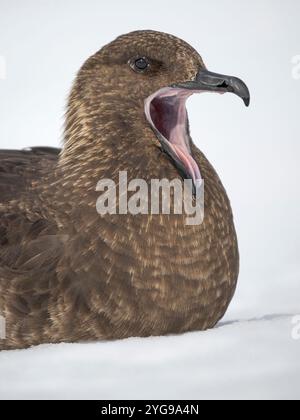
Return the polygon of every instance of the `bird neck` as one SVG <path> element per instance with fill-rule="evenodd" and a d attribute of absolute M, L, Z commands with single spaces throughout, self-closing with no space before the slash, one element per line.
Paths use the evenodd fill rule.
<path fill-rule="evenodd" d="M 79 96 L 72 94 L 66 116 L 64 145 L 56 171 L 53 191 L 55 196 L 53 202 L 68 202 L 69 206 L 60 206 L 61 210 L 55 210 L 60 212 L 59 218 L 62 225 L 68 226 L 71 217 L 75 226 L 79 218 L 78 213 L 90 214 L 90 218 L 85 216 L 82 223 L 94 221 L 95 225 L 99 222 L 96 211 L 96 204 L 100 194 L 96 190 L 98 184 L 103 180 L 112 180 L 118 187 L 121 172 L 126 171 L 128 183 L 134 179 L 150 180 L 160 178 L 159 169 L 160 164 L 158 160 L 161 153 L 160 144 L 145 117 L 143 103 L 139 104 L 125 98 L 121 101 L 115 102 L 105 94 L 101 101 L 91 103 L 81 100 Z M 167 165 L 173 166 L 167 161 Z"/>
<path fill-rule="evenodd" d="M 92 100 L 87 95 L 82 95 L 79 89 L 74 89 L 71 95 L 66 116 L 64 146 L 59 161 L 55 177 L 55 202 L 69 202 L 68 206 L 61 206 L 62 213 L 59 218 L 62 225 L 69 226 L 73 217 L 75 227 L 80 217 L 79 213 L 84 215 L 82 223 L 87 226 L 85 230 L 90 229 L 98 223 L 96 208 L 96 204 L 99 194 L 96 190 L 99 182 L 108 179 L 113 181 L 117 187 L 120 181 L 120 172 L 126 172 L 128 183 L 133 180 L 145 180 L 149 185 L 152 179 L 170 179 L 181 178 L 175 167 L 161 149 L 160 143 L 146 119 L 143 101 L 138 101 L 125 97 L 121 101 L 118 95 L 116 99 L 110 92 L 103 93 Z"/>
<path fill-rule="evenodd" d="M 121 101 L 119 96 L 115 97 L 109 92 L 104 93 L 92 101 L 86 96 L 82 96 L 77 89 L 73 89 L 69 102 L 66 118 L 64 141 L 64 146 L 60 157 L 59 168 L 68 179 L 73 182 L 75 177 L 78 185 L 87 185 L 87 174 L 89 174 L 89 183 L 93 183 L 93 189 L 100 178 L 108 178 L 116 180 L 120 171 L 128 171 L 132 177 L 137 178 L 153 176 L 157 178 L 157 157 L 160 152 L 160 144 L 146 119 L 143 102 L 124 97 Z"/>

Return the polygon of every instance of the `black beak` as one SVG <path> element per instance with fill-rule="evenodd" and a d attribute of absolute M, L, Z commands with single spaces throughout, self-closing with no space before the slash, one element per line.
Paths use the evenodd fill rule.
<path fill-rule="evenodd" d="M 244 82 L 241 79 L 231 76 L 222 75 L 205 70 L 201 69 L 197 75 L 195 80 L 174 85 L 171 87 L 177 88 L 181 88 L 185 89 L 194 90 L 213 92 L 224 93 L 230 92 L 235 94 L 241 98 L 244 102 L 247 107 L 249 106 L 250 102 L 250 93 L 248 88 Z"/>

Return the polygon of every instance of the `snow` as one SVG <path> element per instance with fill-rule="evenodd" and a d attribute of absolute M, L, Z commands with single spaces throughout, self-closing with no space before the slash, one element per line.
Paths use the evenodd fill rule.
<path fill-rule="evenodd" d="M 25 350 L 7 351 L 0 352 L 0 399 L 129 399 L 271 399 L 300 399 L 300 329 L 299 280 L 298 271 L 291 270 L 282 282 L 282 275 L 280 271 L 272 277 L 265 277 L 264 267 L 256 267 L 255 271 L 248 272 L 242 263 L 241 277 L 235 297 L 224 319 L 212 330 L 175 336 L 151 338 L 146 339 L 136 338 L 120 341 L 72 344 L 44 345 Z"/>
<path fill-rule="evenodd" d="M 143 339 L 130 339 L 122 341 L 85 344 L 71 344 L 43 345 L 32 349 L 0 353 L 0 399 L 193 399 L 300 399 L 300 341 L 292 340 L 292 332 L 291 314 L 277 314 L 250 320 L 222 322 L 216 329 L 202 333 L 198 332 L 177 336 Z"/>

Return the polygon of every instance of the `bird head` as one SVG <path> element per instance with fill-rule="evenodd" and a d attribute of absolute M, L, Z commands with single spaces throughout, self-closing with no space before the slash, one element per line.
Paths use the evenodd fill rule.
<path fill-rule="evenodd" d="M 222 93 L 231 92 L 242 98 L 247 107 L 250 101 L 249 91 L 244 82 L 235 77 L 222 75 L 208 71 L 197 51 L 185 42 L 171 35 L 152 31 L 138 31 L 121 36 L 111 43 L 104 47 L 86 62 L 79 73 L 71 101 L 84 110 L 88 120 L 89 115 L 96 115 L 98 109 L 97 117 L 99 121 L 104 119 L 105 127 L 119 127 L 125 131 L 135 124 L 131 123 L 138 118 L 144 121 L 145 125 L 153 130 L 162 149 L 184 177 L 196 181 L 201 178 L 200 170 L 192 155 L 191 146 L 192 141 L 189 134 L 188 119 L 186 108 L 186 101 L 193 93 L 210 92 Z M 86 103 L 83 108 L 81 100 Z"/>

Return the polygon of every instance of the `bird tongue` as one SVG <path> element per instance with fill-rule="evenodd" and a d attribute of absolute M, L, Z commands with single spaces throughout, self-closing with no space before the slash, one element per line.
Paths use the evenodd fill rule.
<path fill-rule="evenodd" d="M 190 138 L 188 132 L 188 120 L 186 108 L 186 101 L 194 92 L 190 90 L 175 88 L 164 88 L 147 98 L 145 105 L 145 111 L 147 119 L 154 129 L 160 133 L 164 140 L 185 169 L 186 173 L 191 177 L 195 185 L 197 180 L 201 180 L 201 175 L 200 170 L 196 162 L 192 156 L 190 146 Z"/>
<path fill-rule="evenodd" d="M 195 183 L 197 182 L 196 181 L 201 179 L 201 175 L 200 170 L 197 164 L 193 158 L 188 151 L 186 147 L 177 145 L 172 145 L 173 148 L 176 154 L 180 160 L 183 164 L 186 170 L 191 176 L 194 182 Z"/>

